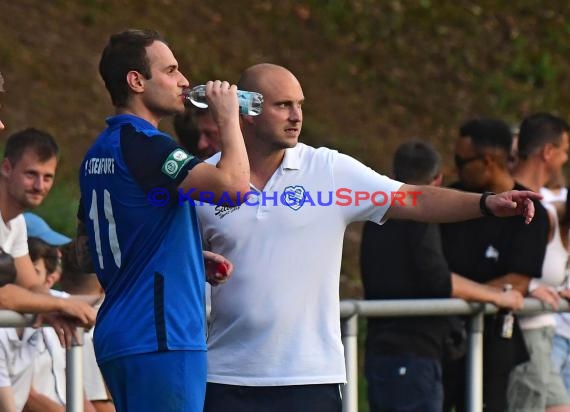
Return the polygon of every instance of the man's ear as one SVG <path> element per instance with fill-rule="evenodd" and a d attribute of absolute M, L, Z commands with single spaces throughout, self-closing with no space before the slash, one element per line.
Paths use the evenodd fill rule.
<path fill-rule="evenodd" d="M 9 177 L 11 174 L 13 167 L 9 159 L 8 158 L 4 158 L 6 159 L 3 159 L 0 167 L 0 172 L 3 177 Z"/>
<path fill-rule="evenodd" d="M 132 70 L 127 73 L 127 78 L 126 78 L 128 86 L 135 92 L 140 93 L 144 91 L 144 87 L 145 81 L 146 80 L 142 74 L 137 71 Z"/>
<path fill-rule="evenodd" d="M 439 172 L 436 176 L 430 183 L 431 186 L 436 186 L 438 187 L 442 186 L 443 180 L 443 173 L 441 172 Z"/>
<path fill-rule="evenodd" d="M 57 275 L 53 273 L 51 273 L 46 275 L 46 285 L 50 290 L 56 282 L 57 280 Z"/>
<path fill-rule="evenodd" d="M 540 150 L 540 154 L 543 160 L 549 160 L 553 154 L 556 148 L 555 144 L 549 143 L 545 143 Z"/>

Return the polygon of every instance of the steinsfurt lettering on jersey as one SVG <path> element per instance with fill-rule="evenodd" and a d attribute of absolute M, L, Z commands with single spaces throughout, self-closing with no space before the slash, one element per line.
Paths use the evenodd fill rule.
<path fill-rule="evenodd" d="M 85 175 L 99 175 L 114 174 L 114 158 L 90 158 L 85 161 L 85 169 L 84 171 Z"/>

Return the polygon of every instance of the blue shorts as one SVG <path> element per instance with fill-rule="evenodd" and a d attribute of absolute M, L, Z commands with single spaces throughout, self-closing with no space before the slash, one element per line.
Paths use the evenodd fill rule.
<path fill-rule="evenodd" d="M 112 397 L 117 412 L 203 412 L 206 382 L 206 374 L 207 364 L 206 351 L 168 351 L 133 355 L 116 358 L 99 365 Z"/>

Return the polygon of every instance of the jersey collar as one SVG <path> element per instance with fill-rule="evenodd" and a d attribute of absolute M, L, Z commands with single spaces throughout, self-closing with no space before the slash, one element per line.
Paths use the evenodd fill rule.
<path fill-rule="evenodd" d="M 134 124 L 135 128 L 143 130 L 150 129 L 157 129 L 154 125 L 142 118 L 131 114 L 121 114 L 113 116 L 107 118 L 106 121 L 109 127 L 117 126 L 118 125 L 127 123 Z"/>

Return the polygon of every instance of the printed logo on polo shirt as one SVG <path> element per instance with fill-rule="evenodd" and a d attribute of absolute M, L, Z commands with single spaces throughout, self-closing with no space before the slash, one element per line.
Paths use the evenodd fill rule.
<path fill-rule="evenodd" d="M 171 152 L 168 156 L 162 166 L 161 171 L 168 176 L 173 179 L 177 177 L 180 171 L 186 163 L 190 161 L 194 156 L 187 153 L 183 150 L 178 148 Z"/>
<path fill-rule="evenodd" d="M 219 205 L 218 204 L 215 208 L 215 213 L 213 214 L 221 219 L 225 217 L 227 215 L 236 211 L 240 209 L 241 205 L 237 206 Z"/>
<path fill-rule="evenodd" d="M 282 197 L 282 202 L 295 211 L 300 209 L 304 205 L 305 201 L 305 190 L 303 186 L 288 186 L 284 189 Z"/>

